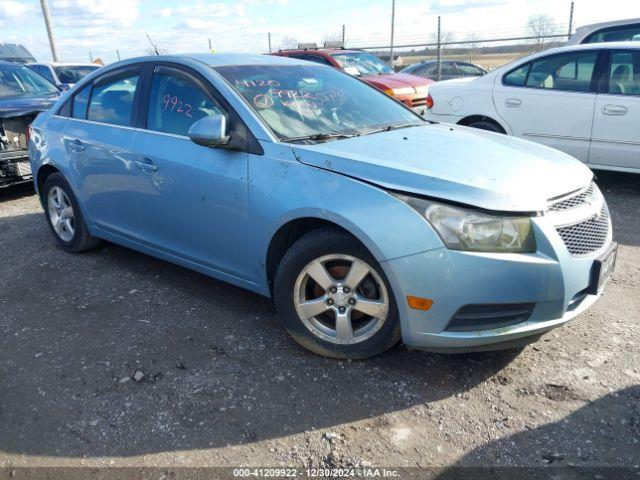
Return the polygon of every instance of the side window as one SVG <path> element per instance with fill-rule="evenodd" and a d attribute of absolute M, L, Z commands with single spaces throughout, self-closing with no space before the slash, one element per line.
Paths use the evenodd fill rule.
<path fill-rule="evenodd" d="M 454 62 L 442 62 L 441 69 L 441 74 L 444 75 L 450 75 L 455 76 L 459 74 L 455 64 Z M 436 68 L 436 73 L 437 71 L 437 66 Z"/>
<path fill-rule="evenodd" d="M 307 60 L 324 65 L 327 65 L 332 66 L 331 62 L 329 61 L 324 57 L 320 55 L 309 54 Z"/>
<path fill-rule="evenodd" d="M 466 76 L 481 76 L 483 75 L 483 71 L 479 68 L 473 65 L 464 63 L 459 63 L 458 61 L 457 65 L 460 72 L 462 74 Z"/>
<path fill-rule="evenodd" d="M 52 74 L 49 68 L 45 66 L 39 66 L 38 69 L 39 67 L 38 73 L 40 74 L 50 82 L 55 84 L 55 82 Z"/>
<path fill-rule="evenodd" d="M 186 136 L 192 124 L 203 117 L 225 113 L 219 104 L 199 86 L 197 82 L 189 76 L 176 69 L 161 67 L 157 67 L 154 72 L 150 91 L 146 127 L 151 130 Z"/>
<path fill-rule="evenodd" d="M 524 86 L 531 64 L 527 63 L 506 74 L 503 78 L 503 84 L 507 86 L 513 86 L 520 87 Z"/>
<path fill-rule="evenodd" d="M 99 81 L 94 85 L 88 109 L 87 119 L 89 120 L 117 125 L 128 126 L 131 124 L 131 116 L 133 109 L 134 96 L 139 76 L 137 71 L 131 71 L 119 75 L 110 81 L 102 82 Z"/>
<path fill-rule="evenodd" d="M 595 32 L 590 35 L 582 42 L 583 44 L 604 42 L 640 40 L 640 23 L 627 25 L 616 26 L 603 29 Z"/>
<path fill-rule="evenodd" d="M 590 91 L 592 78 L 598 54 L 595 50 L 585 52 L 574 52 L 547 56 L 533 62 L 529 73 L 526 80 L 526 86 L 529 87 L 580 92 L 586 92 Z"/>
<path fill-rule="evenodd" d="M 612 50 L 611 65 L 609 72 L 609 85 L 608 92 L 613 94 L 636 95 L 640 95 L 640 51 L 626 51 Z"/>
<path fill-rule="evenodd" d="M 72 117 L 78 119 L 87 119 L 87 109 L 89 101 L 89 96 L 91 92 L 91 84 L 85 87 L 79 92 L 75 94 L 73 98 L 72 109 Z"/>

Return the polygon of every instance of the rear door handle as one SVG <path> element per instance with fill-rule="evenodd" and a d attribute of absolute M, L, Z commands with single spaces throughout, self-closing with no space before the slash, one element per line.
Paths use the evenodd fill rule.
<path fill-rule="evenodd" d="M 71 152 L 78 153 L 84 151 L 86 148 L 82 141 L 78 139 L 73 139 L 67 142 L 68 148 Z"/>
<path fill-rule="evenodd" d="M 142 160 L 135 160 L 134 162 L 137 167 L 143 170 L 150 171 L 157 171 L 157 167 L 151 160 L 147 158 L 143 158 Z"/>
<path fill-rule="evenodd" d="M 520 99 L 514 98 L 509 98 L 505 100 L 505 105 L 508 107 L 517 107 L 521 106 L 522 102 Z"/>
<path fill-rule="evenodd" d="M 601 110 L 603 114 L 608 115 L 626 115 L 628 112 L 628 108 L 624 106 L 620 105 L 604 105 Z"/>

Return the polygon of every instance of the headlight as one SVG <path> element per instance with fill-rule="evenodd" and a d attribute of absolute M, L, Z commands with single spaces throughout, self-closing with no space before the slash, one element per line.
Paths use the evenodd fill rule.
<path fill-rule="evenodd" d="M 537 249 L 530 218 L 518 216 L 501 216 L 486 214 L 476 210 L 463 208 L 404 195 L 394 195 L 422 215 L 435 229 L 448 249 L 482 252 L 511 253 L 518 253 L 533 252 Z"/>
<path fill-rule="evenodd" d="M 411 87 L 402 87 L 398 88 L 388 88 L 384 90 L 384 92 L 391 96 L 406 95 L 411 95 L 415 93 L 415 89 Z"/>

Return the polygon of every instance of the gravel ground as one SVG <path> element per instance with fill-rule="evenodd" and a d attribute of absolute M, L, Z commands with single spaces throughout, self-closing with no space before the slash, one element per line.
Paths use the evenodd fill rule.
<path fill-rule="evenodd" d="M 298 347 L 281 329 L 269 300 L 178 267 L 108 243 L 83 255 L 67 255 L 56 247 L 30 185 L 0 192 L 0 467 L 31 466 L 326 466 L 371 465 L 396 467 L 466 465 L 527 466 L 632 466 L 640 464 L 640 230 L 640 176 L 600 172 L 599 181 L 609 202 L 620 247 L 616 273 L 599 302 L 565 327 L 555 330 L 525 350 L 452 356 L 410 351 L 400 346 L 373 360 L 353 362 L 323 359 Z"/>

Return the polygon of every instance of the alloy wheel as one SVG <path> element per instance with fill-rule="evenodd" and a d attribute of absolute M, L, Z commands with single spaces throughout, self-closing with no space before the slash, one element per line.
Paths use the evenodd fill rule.
<path fill-rule="evenodd" d="M 363 260 L 349 255 L 334 254 L 320 257 L 309 263 L 298 275 L 294 288 L 294 303 L 297 313 L 304 324 L 313 334 L 326 341 L 336 344 L 354 344 L 362 342 L 373 336 L 383 326 L 389 311 L 389 298 L 387 289 L 382 279 L 375 269 Z"/>
<path fill-rule="evenodd" d="M 62 188 L 55 186 L 49 190 L 48 199 L 48 212 L 52 226 L 59 238 L 65 242 L 69 242 L 73 239 L 75 232 L 74 211 L 70 201 L 67 195 Z"/>

